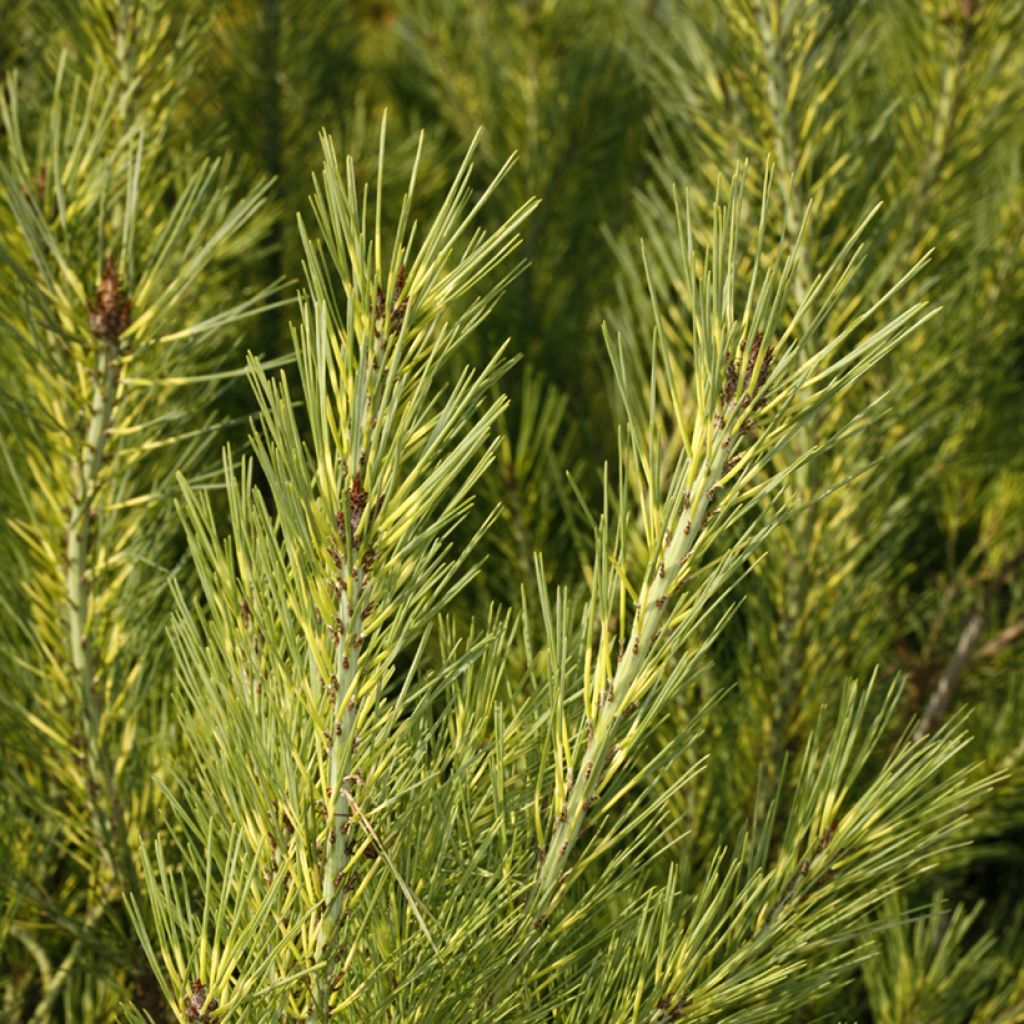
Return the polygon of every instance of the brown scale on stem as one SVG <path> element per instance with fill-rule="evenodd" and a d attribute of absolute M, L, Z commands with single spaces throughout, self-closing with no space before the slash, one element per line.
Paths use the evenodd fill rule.
<path fill-rule="evenodd" d="M 773 346 L 767 346 L 759 368 L 757 364 L 763 342 L 763 332 L 756 332 L 747 351 L 747 341 L 741 342 L 736 356 L 728 360 L 725 370 L 725 379 L 720 392 L 720 401 L 723 406 L 733 403 L 739 391 L 743 392 L 741 404 L 744 409 L 753 403 L 755 410 L 764 404 L 764 397 L 757 398 L 763 391 L 768 381 L 775 352 Z M 757 371 L 756 381 L 754 377 L 755 367 Z"/>
<path fill-rule="evenodd" d="M 671 995 L 665 995 L 658 1000 L 657 1007 L 659 1014 L 656 1019 L 666 1021 L 677 1021 L 683 1019 L 685 1008 L 691 1004 L 691 999 L 683 997 L 677 999 Z"/>
<path fill-rule="evenodd" d="M 353 480 L 348 492 L 349 521 L 352 532 L 356 531 L 364 513 L 368 500 L 368 495 L 363 486 L 361 474 L 357 473 L 353 475 Z M 339 530 L 343 529 L 344 524 L 339 513 L 338 518 Z"/>

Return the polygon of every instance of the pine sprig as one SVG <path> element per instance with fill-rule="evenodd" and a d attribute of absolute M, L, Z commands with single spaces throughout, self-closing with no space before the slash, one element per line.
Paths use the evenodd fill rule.
<path fill-rule="evenodd" d="M 3 608 L 16 628 L 4 637 L 4 658 L 10 669 L 2 700 L 12 762 L 26 782 L 17 792 L 21 815 L 48 842 L 62 837 L 51 861 L 25 862 L 13 882 L 11 911 L 28 943 L 41 914 L 62 936 L 56 964 L 40 962 L 44 977 L 33 1019 L 43 1021 L 87 953 L 98 956 L 119 912 L 119 893 L 140 892 L 136 845 L 149 830 L 157 799 L 152 780 L 174 739 L 166 730 L 166 695 L 153 683 L 170 660 L 163 636 L 151 624 L 167 611 L 167 579 L 180 571 L 180 529 L 167 500 L 168 480 L 178 471 L 194 471 L 217 434 L 218 418 L 209 411 L 224 388 L 215 375 L 232 345 L 227 334 L 267 305 L 273 286 L 223 304 L 217 279 L 258 235 L 265 185 L 239 198 L 237 184 L 219 163 L 197 167 L 170 208 L 162 206 L 168 182 L 167 153 L 138 126 L 118 116 L 111 80 L 99 72 L 85 82 L 60 63 L 46 118 L 27 120 L 19 109 L 19 84 L 12 78 L 0 103 L 6 148 L 0 166 L 0 260 L 5 270 L 0 292 L 6 332 L 4 381 L 0 386 L 0 440 L 12 573 L 3 586 Z M 97 1005 L 106 1005 L 122 991 L 117 975 L 98 985 Z M 61 874 L 81 885 L 57 886 Z"/>
<path fill-rule="evenodd" d="M 510 274 L 462 304 L 516 247 L 516 230 L 534 204 L 530 203 L 492 234 L 472 227 L 484 199 L 472 197 L 468 156 L 431 225 L 421 235 L 409 216 L 418 168 L 414 165 L 394 244 L 385 249 L 381 235 L 384 129 L 374 201 L 357 183 L 351 159 L 343 170 L 325 137 L 325 163 L 313 201 L 317 235 L 302 225 L 309 294 L 301 299 L 296 353 L 311 441 L 304 446 L 286 384 L 250 366 L 262 417 L 252 447 L 271 502 L 253 488 L 253 464 L 246 459 L 227 487 L 233 539 L 221 542 L 208 496 L 186 485 L 183 506 L 209 612 L 191 611 L 182 597 L 176 641 L 185 689 L 182 724 L 197 760 L 198 785 L 175 802 L 176 818 L 197 843 L 208 820 L 218 827 L 203 840 L 217 870 L 192 867 L 208 924 L 201 933 L 219 963 L 234 963 L 242 951 L 219 897 L 228 863 L 245 866 L 241 893 L 259 885 L 259 918 L 283 928 L 266 954 L 246 959 L 247 986 L 234 986 L 231 969 L 197 977 L 222 1009 L 279 993 L 272 1005 L 318 1020 L 343 998 L 341 950 L 367 940 L 351 919 L 374 904 L 359 871 L 371 849 L 375 872 L 392 878 L 423 935 L 438 949 L 427 911 L 404 879 L 401 858 L 387 849 L 389 829 L 375 822 L 411 788 L 419 765 L 409 746 L 462 661 L 420 669 L 431 621 L 477 571 L 469 559 L 476 542 L 453 552 L 450 538 L 471 504 L 473 487 L 493 457 L 495 443 L 489 436 L 506 402 L 487 397 L 510 363 L 501 350 L 480 371 L 461 371 L 441 396 L 451 358 L 495 302 Z M 183 952 L 199 940 L 165 930 L 153 937 L 149 955 L 172 1005 L 178 1005 L 202 962 Z M 146 893 L 173 920 L 159 876 L 150 874 Z M 204 757 L 211 744 L 226 750 L 212 765 Z M 293 909 L 305 923 L 292 929 Z"/>

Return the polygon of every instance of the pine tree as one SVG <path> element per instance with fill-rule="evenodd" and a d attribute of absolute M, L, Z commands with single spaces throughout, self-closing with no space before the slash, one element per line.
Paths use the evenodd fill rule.
<path fill-rule="evenodd" d="M 1020 912 L 1024 483 L 1022 399 L 1024 8 L 995 0 L 728 0 L 724 2 L 243 0 L 23 0 L 0 11 L 0 557 L 0 1016 L 13 1022 L 503 1021 L 508 1022 L 1024 1022 L 1024 918 Z"/>

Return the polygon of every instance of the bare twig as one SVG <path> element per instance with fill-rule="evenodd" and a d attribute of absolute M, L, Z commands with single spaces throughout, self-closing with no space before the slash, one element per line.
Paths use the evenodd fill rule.
<path fill-rule="evenodd" d="M 1024 636 L 1024 620 L 1019 620 L 1006 627 L 998 633 L 979 650 L 979 658 L 986 659 L 994 657 L 1006 647 L 1011 645 Z"/>
<path fill-rule="evenodd" d="M 948 710 L 960 680 L 970 661 L 975 647 L 986 623 L 986 614 L 982 611 L 975 611 L 969 617 L 961 633 L 952 657 L 939 676 L 924 712 L 915 730 L 914 737 L 918 740 L 931 733 Z"/>
<path fill-rule="evenodd" d="M 931 733 L 945 716 L 949 709 L 960 681 L 972 658 L 987 621 L 987 607 L 991 600 L 1007 582 L 1010 576 L 1024 561 L 1024 548 L 1005 563 L 984 588 L 976 606 L 967 619 L 962 629 L 953 654 L 937 680 L 924 712 L 914 732 L 915 738 L 919 739 Z M 990 656 L 1024 632 L 1024 623 L 1016 623 L 1001 632 L 981 649 L 982 656 Z"/>

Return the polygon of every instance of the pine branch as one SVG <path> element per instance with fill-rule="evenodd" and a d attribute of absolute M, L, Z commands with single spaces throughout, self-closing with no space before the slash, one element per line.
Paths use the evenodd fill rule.
<path fill-rule="evenodd" d="M 392 878 L 430 948 L 444 944 L 410 884 L 380 815 L 418 785 L 408 730 L 420 728 L 467 652 L 432 670 L 420 669 L 433 619 L 476 573 L 469 561 L 480 535 L 456 552 L 450 542 L 496 449 L 490 435 L 507 403 L 488 396 L 510 364 L 500 349 L 480 371 L 461 370 L 448 380 L 448 363 L 496 302 L 510 274 L 463 304 L 518 245 L 517 229 L 536 204 L 528 203 L 491 235 L 473 228 L 482 205 L 510 165 L 480 198 L 471 192 L 471 150 L 432 224 L 421 235 L 409 218 L 418 168 L 414 163 L 393 244 L 385 249 L 381 228 L 385 156 L 382 125 L 374 204 L 360 191 L 351 157 L 342 168 L 327 137 L 313 204 L 319 238 L 302 224 L 309 293 L 302 298 L 294 344 L 311 444 L 303 444 L 286 383 L 250 364 L 261 417 L 252 445 L 272 503 L 253 490 L 253 464 L 246 459 L 235 474 L 225 453 L 231 538 L 222 542 L 208 496 L 186 484 L 182 508 L 209 611 L 190 608 L 181 596 L 176 642 L 180 681 L 189 702 L 180 709 L 196 765 L 197 779 L 170 798 L 195 883 L 198 905 L 183 918 L 177 898 L 169 899 L 161 849 L 147 870 L 146 895 L 158 925 L 150 928 L 137 901 L 131 911 L 169 1006 L 193 999 L 196 1013 L 290 1013 L 310 1021 L 327 1020 L 360 991 L 341 984 L 353 949 L 368 945 L 374 937 L 359 921 L 374 905 L 358 876 L 368 849 Z M 213 745 L 226 752 L 214 765 L 204 755 Z M 201 842 L 205 863 L 192 851 Z"/>

